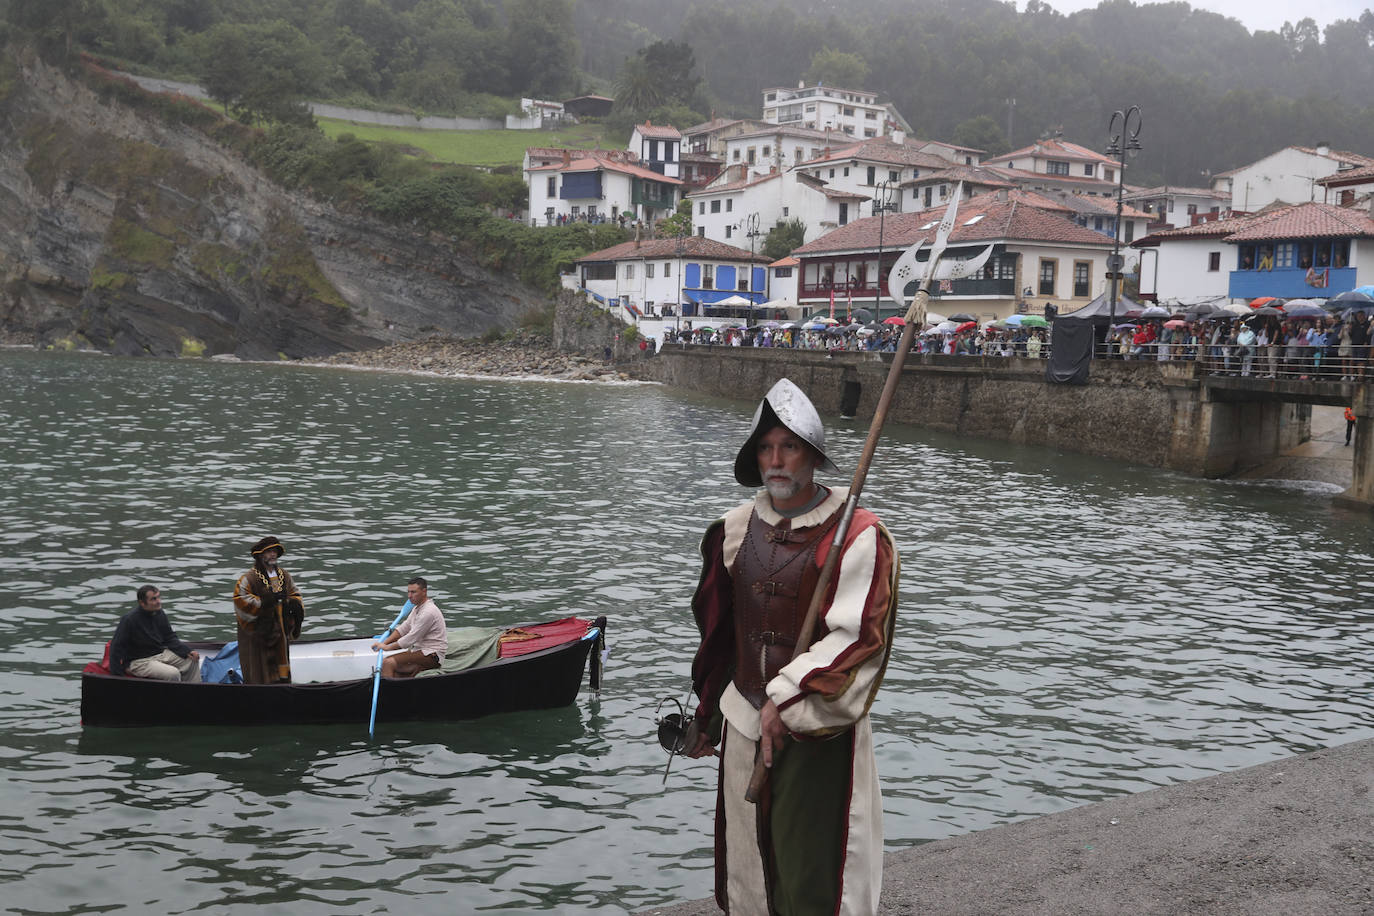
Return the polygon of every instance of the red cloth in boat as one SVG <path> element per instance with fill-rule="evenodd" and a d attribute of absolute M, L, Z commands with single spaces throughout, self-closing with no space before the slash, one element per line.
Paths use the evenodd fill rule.
<path fill-rule="evenodd" d="M 515 657 L 577 640 L 585 634 L 590 622 L 580 618 L 571 617 L 543 624 L 513 628 L 501 636 L 499 642 L 499 657 L 504 658 Z"/>

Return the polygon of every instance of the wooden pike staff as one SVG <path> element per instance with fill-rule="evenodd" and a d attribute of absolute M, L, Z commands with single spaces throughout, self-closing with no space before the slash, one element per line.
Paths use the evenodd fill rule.
<path fill-rule="evenodd" d="M 869 432 L 851 483 L 850 491 L 832 541 L 834 547 L 828 552 L 793 650 L 792 660 L 809 649 L 827 592 L 836 572 L 841 551 L 870 467 L 886 417 L 917 329 L 925 325 L 930 289 L 954 225 L 962 192 L 962 182 L 957 187 L 941 221 L 926 266 L 925 274 L 905 316 L 905 326 L 871 422 Z M 923 240 L 919 240 L 895 262 L 888 279 L 889 294 L 900 309 L 905 305 L 905 288 L 917 271 L 917 254 L 923 246 Z M 745 794 L 749 802 L 756 804 L 768 776 L 760 744 L 753 773 Z M 991 245 L 983 253 L 946 274 L 951 277 L 964 275 L 980 268 L 992 251 Z"/>

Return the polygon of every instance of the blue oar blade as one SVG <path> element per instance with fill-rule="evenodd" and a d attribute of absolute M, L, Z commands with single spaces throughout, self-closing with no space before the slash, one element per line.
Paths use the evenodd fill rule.
<path fill-rule="evenodd" d="M 379 648 L 374 673 L 374 685 L 369 723 L 369 739 L 373 739 L 375 732 L 375 721 L 378 704 L 380 680 L 384 651 Z M 413 607 L 413 602 L 407 599 L 395 619 L 382 635 L 377 637 L 378 642 L 385 641 L 406 615 Z"/>

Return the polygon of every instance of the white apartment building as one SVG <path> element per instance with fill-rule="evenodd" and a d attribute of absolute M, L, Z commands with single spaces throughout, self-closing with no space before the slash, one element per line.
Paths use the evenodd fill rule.
<path fill-rule="evenodd" d="M 1212 186 L 1213 191 L 1229 195 L 1232 209 L 1242 213 L 1254 213 L 1273 203 L 1293 204 L 1311 202 L 1325 202 L 1325 187 L 1318 180 L 1334 175 L 1340 170 L 1374 166 L 1374 158 L 1357 153 L 1332 150 L 1329 146 L 1322 145 L 1313 148 L 1292 146 L 1279 150 L 1251 164 L 1213 175 Z"/>
<path fill-rule="evenodd" d="M 821 85 L 809 86 L 801 81 L 795 89 L 779 87 L 765 89 L 763 93 L 763 119 L 771 124 L 796 125 L 814 130 L 833 130 L 861 140 L 885 136 L 893 130 L 909 131 L 911 127 L 890 103 L 879 102 L 877 94 L 868 90 L 855 90 Z"/>

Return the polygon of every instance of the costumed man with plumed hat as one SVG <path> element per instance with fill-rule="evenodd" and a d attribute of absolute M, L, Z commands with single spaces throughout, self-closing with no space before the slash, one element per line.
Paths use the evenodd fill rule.
<path fill-rule="evenodd" d="M 239 652 L 244 683 L 261 684 L 290 681 L 290 642 L 299 637 L 304 616 L 303 602 L 290 574 L 277 563 L 285 551 L 279 539 L 265 536 L 250 549 L 255 565 L 237 580 L 233 598 L 238 627 Z"/>
<path fill-rule="evenodd" d="M 868 713 L 888 662 L 895 616 L 899 560 L 888 532 L 872 512 L 856 508 L 810 645 L 792 660 L 794 648 L 848 497 L 849 487 L 826 487 L 813 480 L 815 470 L 837 470 L 825 453 L 824 431 L 816 409 L 798 387 L 785 378 L 772 387 L 756 409 L 748 438 L 737 455 L 734 472 L 738 483 L 763 490 L 710 526 L 702 542 L 703 568 L 692 609 L 702 638 L 691 671 L 700 703 L 688 756 L 720 755 L 715 834 L 716 902 L 731 914 L 876 914 L 882 870 L 881 801 Z M 744 798 L 758 752 L 769 766 L 769 777 L 756 807 Z"/>

